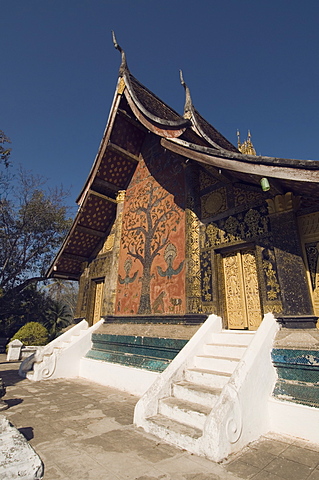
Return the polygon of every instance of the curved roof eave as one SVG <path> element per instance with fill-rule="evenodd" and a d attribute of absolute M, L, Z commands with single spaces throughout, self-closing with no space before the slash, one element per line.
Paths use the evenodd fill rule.
<path fill-rule="evenodd" d="M 190 120 L 185 118 L 181 116 L 162 101 L 155 95 L 139 82 L 132 76 L 127 67 L 122 73 L 123 78 L 130 97 L 138 109 L 150 122 L 154 123 L 156 128 L 171 129 L 176 130 L 185 129 L 191 125 Z M 160 102 L 162 106 L 166 108 L 176 119 L 168 119 L 155 115 L 151 112 L 144 106 L 142 101 L 135 90 L 131 78 L 144 90 L 146 94 L 150 95 L 155 101 Z"/>
<path fill-rule="evenodd" d="M 212 148 L 195 145 L 180 139 L 162 139 L 161 143 L 163 147 L 168 149 L 185 157 L 202 163 L 206 163 L 223 169 L 256 175 L 265 176 L 282 179 L 295 180 L 315 183 L 319 183 L 319 162 L 314 160 L 306 160 L 284 159 L 273 157 L 246 155 L 225 150 L 216 150 Z"/>

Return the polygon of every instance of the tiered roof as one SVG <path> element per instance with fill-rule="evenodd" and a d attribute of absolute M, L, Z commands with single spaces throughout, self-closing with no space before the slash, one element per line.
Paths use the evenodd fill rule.
<path fill-rule="evenodd" d="M 173 152 L 203 165 L 207 164 L 241 181 L 255 185 L 259 184 L 261 177 L 267 177 L 275 194 L 290 191 L 307 196 L 313 200 L 319 201 L 319 162 L 308 160 L 307 161 L 248 155 L 242 153 L 201 116 L 192 103 L 189 90 L 181 77 L 186 93 L 184 115 L 180 115 L 139 82 L 129 71 L 124 52 L 114 39 L 115 46 L 121 53 L 122 59 L 117 86 L 109 118 L 99 150 L 85 185 L 77 201 L 79 209 L 72 226 L 62 246 L 48 272 L 48 276 L 78 280 L 81 274 L 83 262 L 88 262 L 96 256 L 102 245 L 103 241 L 110 231 L 116 216 L 116 199 L 118 192 L 127 189 L 138 163 L 140 151 L 146 135 L 151 132 L 159 136 L 163 147 Z"/>

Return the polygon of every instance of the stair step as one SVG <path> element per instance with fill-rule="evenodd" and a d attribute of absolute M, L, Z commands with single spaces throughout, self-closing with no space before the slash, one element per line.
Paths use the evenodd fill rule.
<path fill-rule="evenodd" d="M 222 388 L 229 380 L 232 374 L 228 372 L 220 372 L 204 369 L 194 367 L 186 370 L 185 373 L 185 380 L 189 381 L 189 382 L 210 387 L 218 388 Z"/>
<path fill-rule="evenodd" d="M 218 356 L 226 358 L 241 358 L 247 349 L 247 345 L 222 344 L 215 344 L 211 343 L 209 344 L 205 344 L 202 352 L 206 355 Z"/>
<path fill-rule="evenodd" d="M 188 401 L 212 408 L 216 402 L 221 392 L 221 388 L 214 388 L 196 384 L 190 382 L 184 381 L 180 381 L 172 385 L 172 389 L 174 397 L 184 401 Z"/>
<path fill-rule="evenodd" d="M 232 331 L 225 330 L 219 333 L 213 334 L 212 341 L 209 343 L 220 344 L 228 344 L 236 345 L 238 344 L 248 346 L 255 334 L 255 331 L 251 332 L 245 331 L 236 331 L 232 330 Z"/>
<path fill-rule="evenodd" d="M 165 438 L 167 436 L 167 432 L 172 432 L 176 434 L 174 435 L 179 435 L 196 439 L 201 437 L 203 433 L 201 429 L 187 425 L 171 419 L 160 414 L 156 415 L 147 419 L 147 420 L 155 424 L 162 432 L 161 438 Z"/>
<path fill-rule="evenodd" d="M 159 401 L 159 405 L 158 412 L 159 413 L 171 419 L 190 426 L 197 428 L 203 428 L 207 417 L 211 410 L 211 408 L 198 404 L 187 401 L 181 400 L 177 398 L 173 397 L 167 397 Z"/>
<path fill-rule="evenodd" d="M 209 370 L 213 370 L 219 372 L 226 372 L 233 373 L 239 362 L 241 358 L 228 358 L 216 356 L 202 355 L 198 355 L 194 357 L 194 365 L 196 368 L 200 368 Z"/>

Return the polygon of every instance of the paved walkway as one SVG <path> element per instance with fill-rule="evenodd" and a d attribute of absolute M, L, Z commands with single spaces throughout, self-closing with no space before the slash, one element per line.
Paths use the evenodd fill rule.
<path fill-rule="evenodd" d="M 44 480 L 228 480 L 319 480 L 319 446 L 288 437 L 269 435 L 252 444 L 239 454 L 220 464 L 215 463 L 168 445 L 132 425 L 134 407 L 138 397 L 82 379 L 58 380 L 48 380 L 34 383 L 19 377 L 17 373 L 19 363 L 6 363 L 4 355 L 0 355 L 0 374 L 7 386 L 7 393 L 4 398 L 9 405 L 9 409 L 3 412 L 9 419 L 25 436 L 43 461 L 45 468 Z"/>

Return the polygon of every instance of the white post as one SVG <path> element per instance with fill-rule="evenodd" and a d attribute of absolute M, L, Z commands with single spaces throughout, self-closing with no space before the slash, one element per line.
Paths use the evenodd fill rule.
<path fill-rule="evenodd" d="M 16 339 L 12 341 L 11 341 L 8 346 L 7 361 L 19 361 L 20 359 L 21 351 L 23 344 L 20 340 Z"/>

